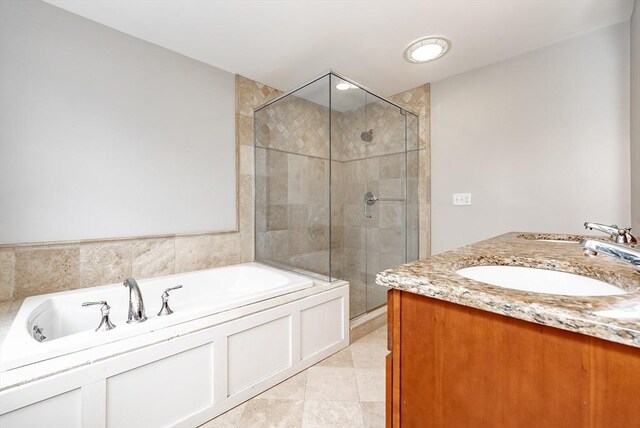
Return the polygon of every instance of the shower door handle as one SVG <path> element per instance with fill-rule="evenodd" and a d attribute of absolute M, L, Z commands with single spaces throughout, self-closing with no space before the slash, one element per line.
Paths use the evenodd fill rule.
<path fill-rule="evenodd" d="M 364 196 L 364 214 L 366 218 L 373 218 L 368 212 L 368 206 L 374 205 L 377 201 L 386 202 L 404 202 L 407 200 L 403 198 L 379 198 L 372 192 L 367 192 Z"/>

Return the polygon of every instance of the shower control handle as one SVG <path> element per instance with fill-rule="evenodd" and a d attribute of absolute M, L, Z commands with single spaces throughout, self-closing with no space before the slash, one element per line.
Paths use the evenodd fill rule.
<path fill-rule="evenodd" d="M 376 196 L 373 192 L 366 192 L 364 196 L 364 214 L 366 218 L 373 218 L 368 212 L 368 206 L 374 205 L 377 201 L 386 202 L 406 202 L 406 199 L 402 198 L 380 198 Z"/>
<path fill-rule="evenodd" d="M 364 216 L 367 218 L 372 218 L 372 217 L 368 212 L 368 206 L 370 206 L 374 204 L 378 199 L 373 193 L 374 192 L 366 192 L 364 196 Z"/>
<path fill-rule="evenodd" d="M 375 204 L 375 202 L 379 200 L 379 198 L 375 196 L 376 195 L 372 192 L 366 192 L 364 196 L 364 200 L 366 205 L 370 206 L 374 204 Z"/>

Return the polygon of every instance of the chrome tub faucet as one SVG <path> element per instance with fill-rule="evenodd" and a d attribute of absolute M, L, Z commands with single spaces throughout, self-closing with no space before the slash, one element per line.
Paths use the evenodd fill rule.
<path fill-rule="evenodd" d="M 173 287 L 167 288 L 165 289 L 161 297 L 162 301 L 162 305 L 160 310 L 157 315 L 160 316 L 164 316 L 171 315 L 173 312 L 169 306 L 169 291 L 175 290 L 179 289 L 183 287 L 182 285 L 178 285 Z"/>
<path fill-rule="evenodd" d="M 583 248 L 585 255 L 594 256 L 601 253 L 614 258 L 618 260 L 629 264 L 640 272 L 640 250 L 634 249 L 627 246 L 590 239 L 582 239 L 579 245 Z"/>
<path fill-rule="evenodd" d="M 135 279 L 129 278 L 124 281 L 123 285 L 129 288 L 129 306 L 127 323 L 137 323 L 142 322 L 147 320 L 145 313 L 144 304 L 142 296 L 138 285 Z"/>
<path fill-rule="evenodd" d="M 596 230 L 600 231 L 609 235 L 611 239 L 618 244 L 625 244 L 634 246 L 637 244 L 637 240 L 630 232 L 632 228 L 620 228 L 616 225 L 606 225 L 598 223 L 590 222 L 585 222 L 584 225 L 585 229 L 592 230 Z"/>
<path fill-rule="evenodd" d="M 95 305 L 99 305 L 102 307 L 100 308 L 102 317 L 99 326 L 94 330 L 97 332 L 108 331 L 116 327 L 110 320 L 109 316 L 111 307 L 107 303 L 107 301 L 97 301 L 95 302 L 86 302 L 82 303 L 83 308 L 84 307 Z"/>

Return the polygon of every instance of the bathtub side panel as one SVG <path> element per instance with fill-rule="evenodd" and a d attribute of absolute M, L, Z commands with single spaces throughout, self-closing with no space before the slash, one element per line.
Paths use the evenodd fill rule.
<path fill-rule="evenodd" d="M 125 372 L 107 379 L 107 401 L 106 405 L 107 427 L 147 427 L 171 425 L 212 405 L 213 401 L 213 346 L 209 343 Z"/>
<path fill-rule="evenodd" d="M 235 334 L 228 337 L 228 395 L 233 395 L 244 389 L 253 385 L 269 376 L 288 368 L 292 365 L 292 316 L 289 315 Z"/>
<path fill-rule="evenodd" d="M 64 427 L 68 428 L 81 427 L 81 408 L 82 404 L 81 395 L 81 391 L 79 388 L 38 402 L 13 411 L 0 416 L 0 427 L 5 428 L 15 428 L 36 427 L 40 428 L 59 427 Z"/>

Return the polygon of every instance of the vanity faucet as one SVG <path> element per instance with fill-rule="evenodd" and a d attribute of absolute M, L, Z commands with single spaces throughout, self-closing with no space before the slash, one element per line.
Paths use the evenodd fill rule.
<path fill-rule="evenodd" d="M 142 296 L 136 280 L 132 278 L 129 278 L 124 281 L 123 285 L 129 288 L 129 307 L 127 323 L 137 323 L 142 322 L 147 320 L 145 313 L 144 304 Z"/>
<path fill-rule="evenodd" d="M 627 246 L 590 239 L 582 239 L 579 244 L 584 250 L 585 255 L 594 256 L 600 253 L 610 256 L 621 261 L 629 264 L 634 267 L 640 272 L 640 250 L 634 249 Z"/>
<path fill-rule="evenodd" d="M 584 225 L 585 229 L 592 230 L 597 230 L 610 235 L 611 240 L 619 244 L 626 244 L 635 246 L 637 242 L 636 238 L 630 233 L 631 228 L 620 228 L 616 225 L 611 225 L 611 226 L 598 223 L 589 222 L 585 222 Z"/>

